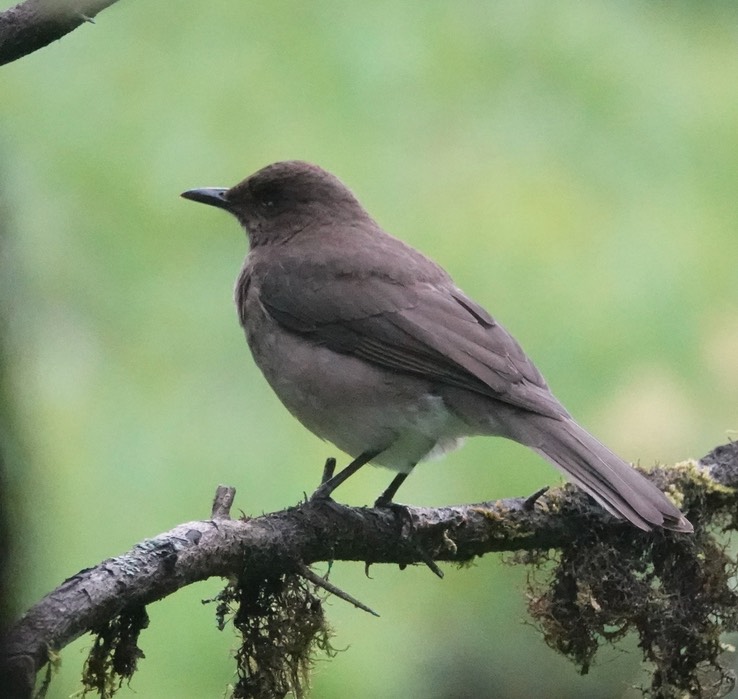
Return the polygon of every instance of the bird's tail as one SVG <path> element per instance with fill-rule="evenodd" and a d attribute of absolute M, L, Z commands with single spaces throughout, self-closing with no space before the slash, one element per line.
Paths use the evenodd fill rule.
<path fill-rule="evenodd" d="M 534 443 L 526 440 L 530 446 L 561 470 L 575 483 L 589 494 L 608 511 L 614 515 L 628 520 L 641 529 L 648 531 L 658 527 L 681 532 L 693 532 L 693 527 L 674 504 L 652 483 L 633 467 L 611 451 L 570 418 L 559 419 L 542 417 L 536 421 L 539 430 Z"/>

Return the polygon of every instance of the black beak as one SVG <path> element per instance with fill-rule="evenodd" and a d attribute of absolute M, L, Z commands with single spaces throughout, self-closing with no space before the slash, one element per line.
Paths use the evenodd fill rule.
<path fill-rule="evenodd" d="M 228 210 L 229 206 L 226 196 L 228 189 L 220 188 L 201 188 L 184 191 L 181 195 L 184 198 L 201 203 Z"/>

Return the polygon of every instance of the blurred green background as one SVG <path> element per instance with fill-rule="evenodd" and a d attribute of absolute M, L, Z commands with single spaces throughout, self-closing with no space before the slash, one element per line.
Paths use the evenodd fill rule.
<path fill-rule="evenodd" d="M 232 306 L 231 289 L 247 246 L 242 232 L 227 215 L 179 199 L 182 189 L 231 185 L 272 160 L 309 159 L 341 176 L 384 227 L 436 259 L 519 338 L 570 411 L 624 457 L 646 464 L 700 456 L 738 430 L 738 4 L 731 2 L 441 2 L 239 1 L 156 3 L 127 0 L 51 46 L 0 70 L 0 210 L 4 232 L 0 286 L 8 319 L 8 366 L 18 458 L 9 465 L 10 517 L 18 533 L 12 571 L 19 611 L 74 573 L 181 522 L 206 517 L 216 483 L 236 485 L 236 506 L 252 516 L 293 504 L 317 484 L 324 459 L 337 451 L 308 433 L 281 407 L 252 363 Z M 378 620 L 335 600 L 328 604 L 339 657 L 316 665 L 313 697 L 505 697 L 634 697 L 631 685 L 644 681 L 634 642 L 602 654 L 587 678 L 554 654 L 525 621 L 525 572 L 489 555 L 467 571 L 447 566 L 443 582 L 425 570 L 375 566 L 367 580 L 360 564 L 336 563 L 331 579 L 382 613 Z M 233 630 L 216 631 L 213 607 L 199 604 L 222 586 L 214 579 L 150 607 L 152 623 L 141 639 L 146 658 L 123 697 L 221 697 L 233 678 Z M 418 468 L 401 491 L 401 501 L 428 506 L 527 494 L 560 478 L 534 454 L 502 440 L 474 439 L 461 451 Z M 341 488 L 340 499 L 355 504 L 371 503 L 392 474 L 368 469 Z M 89 637 L 67 648 L 49 697 L 73 694 Z"/>

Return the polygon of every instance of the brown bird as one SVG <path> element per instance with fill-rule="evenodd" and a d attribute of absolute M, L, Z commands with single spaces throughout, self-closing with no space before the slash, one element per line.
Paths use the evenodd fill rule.
<path fill-rule="evenodd" d="M 656 486 L 578 425 L 551 392 L 544 379 L 516 341 L 484 308 L 464 294 L 440 266 L 382 229 L 341 181 L 317 166 L 296 160 L 269 165 L 231 188 L 194 189 L 183 193 L 182 197 L 224 209 L 235 216 L 248 233 L 250 249 L 237 282 L 235 296 L 240 320 L 256 363 L 283 404 L 309 430 L 353 456 L 353 462 L 318 488 L 313 497 L 328 497 L 336 487 L 366 463 L 373 462 L 398 472 L 375 505 L 388 505 L 401 484 L 418 462 L 456 448 L 467 435 L 498 435 L 526 445 L 554 464 L 609 512 L 645 530 L 661 527 L 683 532 L 693 531 L 690 523 Z"/>

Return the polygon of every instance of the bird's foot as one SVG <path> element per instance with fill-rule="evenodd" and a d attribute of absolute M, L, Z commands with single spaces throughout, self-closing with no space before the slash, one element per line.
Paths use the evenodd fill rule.
<path fill-rule="evenodd" d="M 331 495 L 335 487 L 331 481 L 335 473 L 336 465 L 336 459 L 330 456 L 325 462 L 320 484 L 308 499 L 311 502 L 321 502 L 332 501 Z"/>
<path fill-rule="evenodd" d="M 522 506 L 524 511 L 532 511 L 534 508 L 537 501 L 549 490 L 549 486 L 545 486 L 532 494 L 525 499 Z"/>
<path fill-rule="evenodd" d="M 407 507 L 393 502 L 390 497 L 387 497 L 385 493 L 376 498 L 374 505 L 375 508 L 381 508 L 385 509 L 387 508 L 395 511 L 395 508 L 400 508 L 404 510 L 406 514 L 410 515 L 407 511 Z"/>
<path fill-rule="evenodd" d="M 408 506 L 393 502 L 383 494 L 375 501 L 374 508 L 389 509 L 394 515 L 396 520 L 400 525 L 400 535 L 404 542 L 419 559 L 436 575 L 440 578 L 444 577 L 443 571 L 437 565 L 430 554 L 416 536 L 416 529 L 415 524 Z"/>
<path fill-rule="evenodd" d="M 333 501 L 331 496 L 332 494 L 332 488 L 326 487 L 326 483 L 323 483 L 309 496 L 308 500 L 311 502 L 324 502 Z"/>

